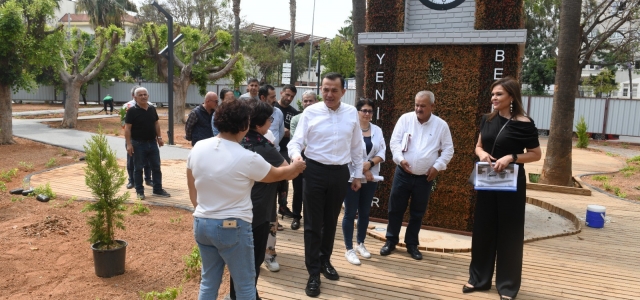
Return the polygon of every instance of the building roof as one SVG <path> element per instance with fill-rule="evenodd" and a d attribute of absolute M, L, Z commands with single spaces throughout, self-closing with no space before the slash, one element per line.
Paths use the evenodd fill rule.
<path fill-rule="evenodd" d="M 242 29 L 243 31 L 255 33 L 261 33 L 267 36 L 274 36 L 278 37 L 280 42 L 291 43 L 291 31 L 287 29 L 281 29 L 252 23 Z M 296 32 L 294 37 L 296 44 L 311 42 L 315 44 L 326 41 L 328 39 L 325 37 L 313 36 L 313 37 L 309 34 Z"/>
<path fill-rule="evenodd" d="M 60 18 L 59 22 L 63 23 L 72 22 L 89 22 L 90 20 L 89 15 L 87 14 L 65 14 Z M 139 21 L 137 17 L 127 14 L 123 16 L 123 20 L 126 22 L 137 24 Z"/>

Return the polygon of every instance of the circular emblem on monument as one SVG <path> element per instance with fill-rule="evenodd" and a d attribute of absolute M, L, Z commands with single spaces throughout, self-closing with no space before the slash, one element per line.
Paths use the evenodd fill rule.
<path fill-rule="evenodd" d="M 448 10 L 454 8 L 458 6 L 465 1 L 463 0 L 420 0 L 421 3 L 426 6 L 432 9 L 437 10 Z"/>

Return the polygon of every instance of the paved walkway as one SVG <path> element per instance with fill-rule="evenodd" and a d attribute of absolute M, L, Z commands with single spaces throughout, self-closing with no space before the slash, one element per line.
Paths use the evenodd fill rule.
<path fill-rule="evenodd" d="M 640 284 L 640 249 L 638 239 L 640 235 L 640 203 L 621 200 L 594 191 L 592 196 L 581 196 L 529 190 L 527 195 L 565 209 L 579 217 L 584 217 L 587 204 L 599 204 L 607 207 L 607 216 L 610 220 L 603 229 L 583 228 L 580 234 L 527 243 L 524 248 L 523 283 L 517 299 L 640 299 L 640 293 L 637 288 Z M 322 293 L 319 299 L 497 299 L 498 295 L 494 287 L 491 291 L 469 294 L 461 294 L 461 287 L 468 277 L 469 253 L 446 253 L 424 252 L 424 260 L 413 261 L 401 247 L 388 257 L 381 257 L 377 253 L 383 243 L 372 238 L 367 239 L 368 248 L 373 254 L 372 259 L 363 259 L 361 267 L 350 265 L 344 258 L 342 235 L 338 227 L 332 261 L 342 278 L 338 281 L 332 281 L 322 278 Z M 289 220 L 284 219 L 286 230 L 278 233 L 278 260 L 281 266 L 280 272 L 273 273 L 263 268 L 257 288 L 264 299 L 305 299 L 304 289 L 308 275 L 304 263 L 303 229 L 295 231 L 288 229 Z M 37 174 L 30 178 L 33 186 L 48 182 L 57 193 L 63 196 L 91 197 L 89 191 L 83 184 L 83 162 Z M 163 154 L 164 187 L 172 194 L 171 198 L 147 197 L 148 202 L 190 208 L 186 186 L 184 157 L 189 150 L 179 149 L 182 157 L 169 159 Z M 50 128 L 48 132 L 46 126 L 23 120 L 14 120 L 14 129 L 23 137 L 56 144 L 61 140 L 66 144 L 81 145 L 91 134 Z M 619 160 L 599 153 L 575 149 L 573 153 L 574 174 L 614 171 L 625 165 Z M 114 149 L 124 148 L 122 138 L 109 139 Z M 531 172 L 541 169 L 542 161 L 528 165 L 526 171 Z"/>
<path fill-rule="evenodd" d="M 59 114 L 64 113 L 65 109 L 54 109 L 52 110 L 44 110 L 30 111 L 12 112 L 12 116 L 31 116 L 40 115 L 55 114 Z M 91 108 L 78 108 L 79 112 L 98 112 L 103 110 L 103 108 L 101 107 L 93 107 Z"/>

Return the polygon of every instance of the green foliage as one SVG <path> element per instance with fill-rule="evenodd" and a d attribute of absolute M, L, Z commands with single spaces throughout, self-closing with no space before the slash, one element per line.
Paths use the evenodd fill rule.
<path fill-rule="evenodd" d="M 610 152 L 606 152 L 606 155 L 612 157 L 616 157 L 620 155 Z"/>
<path fill-rule="evenodd" d="M 79 0 L 77 5 L 79 10 L 84 11 L 89 15 L 89 21 L 94 28 L 99 26 L 106 27 L 112 24 L 120 28 L 123 28 L 123 17 L 127 14 L 126 11 L 137 12 L 137 8 L 134 2 L 127 0 L 101 1 L 96 0 Z"/>
<path fill-rule="evenodd" d="M 85 183 L 89 188 L 96 202 L 89 202 L 82 210 L 96 213 L 88 218 L 88 223 L 91 229 L 89 241 L 92 243 L 101 242 L 101 244 L 107 247 L 117 246 L 114 236 L 116 228 L 124 230 L 124 214 L 121 212 L 126 211 L 125 201 L 129 199 L 129 193 L 125 192 L 123 195 L 117 196 L 116 194 L 124 184 L 126 177 L 123 170 L 118 164 L 115 153 L 109 146 L 105 135 L 100 130 L 100 133 L 91 137 L 84 147 L 86 155 L 86 161 L 87 165 L 84 169 L 85 173 Z"/>
<path fill-rule="evenodd" d="M 525 26 L 527 30 L 527 42 L 525 50 L 522 68 L 521 80 L 523 84 L 527 84 L 529 88 L 524 92 L 525 94 L 542 95 L 546 95 L 546 89 L 549 85 L 554 84 L 555 78 L 557 37 L 556 22 L 559 18 L 559 14 L 560 0 L 524 0 Z"/>
<path fill-rule="evenodd" d="M 609 176 L 603 175 L 595 175 L 591 178 L 594 180 L 599 181 L 607 181 L 611 178 Z"/>
<path fill-rule="evenodd" d="M 635 162 L 636 163 L 640 163 L 640 156 L 636 156 L 627 160 L 627 163 L 631 163 Z"/>
<path fill-rule="evenodd" d="M 0 181 L 0 192 L 5 192 L 7 191 L 7 187 L 5 182 L 4 181 Z"/>
<path fill-rule="evenodd" d="M 58 151 L 60 156 L 67 156 L 68 154 L 68 149 L 63 148 L 59 148 L 59 150 Z"/>
<path fill-rule="evenodd" d="M 57 164 L 57 162 L 55 158 L 50 158 L 46 164 L 45 165 L 46 168 L 50 168 L 56 166 Z"/>
<path fill-rule="evenodd" d="M 321 45 L 321 54 L 322 56 L 321 63 L 325 68 L 322 73 L 323 74 L 330 72 L 336 72 L 341 74 L 346 78 L 355 76 L 355 50 L 352 42 L 344 40 L 340 38 L 335 38 L 329 43 L 325 43 Z"/>
<path fill-rule="evenodd" d="M 33 163 L 29 163 L 22 161 L 20 163 L 19 161 L 19 166 L 25 170 L 25 171 L 29 171 L 34 169 L 34 167 Z"/>
<path fill-rule="evenodd" d="M 618 85 L 615 81 L 615 73 L 609 69 L 604 69 L 596 75 L 591 75 L 583 81 L 583 85 L 591 88 L 593 92 L 597 97 L 601 97 L 603 95 L 610 95 L 611 92 L 618 89 Z"/>
<path fill-rule="evenodd" d="M 0 179 L 7 182 L 11 182 L 13 178 L 17 176 L 18 169 L 16 168 L 1 172 L 0 173 Z"/>
<path fill-rule="evenodd" d="M 139 201 L 135 201 L 132 212 L 130 213 L 133 215 L 140 215 L 147 214 L 151 211 L 150 210 L 147 206 L 142 203 L 142 201 L 138 200 Z"/>
<path fill-rule="evenodd" d="M 170 223 L 180 223 L 182 220 L 182 216 L 179 216 L 175 218 L 170 218 Z"/>
<path fill-rule="evenodd" d="M 139 292 L 140 296 L 142 300 L 173 300 L 177 298 L 178 296 L 182 291 L 182 287 L 168 287 L 170 288 L 166 288 L 164 292 L 150 291 L 152 292 L 145 293 L 142 291 Z"/>
<path fill-rule="evenodd" d="M 243 41 L 245 54 L 250 58 L 245 66 L 247 76 L 256 78 L 261 74 L 265 77 L 261 78 L 266 82 L 273 83 L 277 81 L 277 72 L 281 67 L 283 55 L 285 54 L 284 49 L 279 47 L 279 41 L 277 37 L 273 36 L 265 37 L 261 34 L 254 33 L 246 35 Z"/>
<path fill-rule="evenodd" d="M 67 207 L 73 204 L 74 201 L 78 199 L 77 198 L 76 196 L 72 196 L 72 197 L 65 201 L 61 204 L 57 203 L 53 203 L 53 207 L 56 208 L 62 208 Z"/>
<path fill-rule="evenodd" d="M 19 196 L 12 196 L 11 198 L 11 202 L 21 202 L 26 198 Z"/>
<path fill-rule="evenodd" d="M 578 141 L 576 145 L 577 148 L 587 148 L 589 144 L 589 135 L 587 132 L 588 127 L 585 121 L 583 116 L 581 116 L 579 121 L 576 125 L 576 132 L 578 137 Z"/>
<path fill-rule="evenodd" d="M 44 185 L 41 185 L 33 189 L 35 190 L 29 195 L 38 195 L 42 194 L 47 196 L 51 199 L 55 199 L 56 197 L 56 195 L 51 188 L 49 183 L 48 182 Z"/>
<path fill-rule="evenodd" d="M 200 274 L 202 266 L 202 260 L 198 246 L 194 246 L 191 252 L 187 255 L 183 256 L 183 260 L 185 263 L 185 270 L 184 268 L 185 279 L 195 278 Z"/>

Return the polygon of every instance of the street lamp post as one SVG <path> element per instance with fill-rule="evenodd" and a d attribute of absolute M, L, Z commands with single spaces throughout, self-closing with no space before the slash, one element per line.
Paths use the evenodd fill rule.
<path fill-rule="evenodd" d="M 167 19 L 168 35 L 167 41 L 168 41 L 167 49 L 168 63 L 167 81 L 168 87 L 168 104 L 169 108 L 168 119 L 168 141 L 169 145 L 174 145 L 173 126 L 174 122 L 173 117 L 173 99 L 174 95 L 173 90 L 173 82 L 174 60 L 174 54 L 173 31 L 173 18 L 171 14 L 170 14 L 159 5 L 157 1 L 155 1 L 151 4 L 159 10 Z"/>
<path fill-rule="evenodd" d="M 321 59 L 320 44 L 316 45 L 316 50 L 318 55 L 317 74 L 317 93 L 316 93 L 319 97 L 320 93 L 321 74 Z"/>

